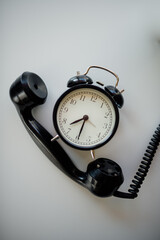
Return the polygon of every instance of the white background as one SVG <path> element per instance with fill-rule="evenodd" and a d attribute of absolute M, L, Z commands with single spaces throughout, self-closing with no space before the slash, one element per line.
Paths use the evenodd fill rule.
<path fill-rule="evenodd" d="M 0 47 L 1 103 L 1 117 L 0 186 L 1 191 L 0 204 L 0 240 L 72 240 L 77 239 L 108 240 L 148 240 L 152 239 L 156 240 L 160 239 L 160 192 L 159 188 L 160 170 L 160 150 L 158 150 L 148 175 L 137 199 L 133 200 L 126 200 L 113 197 L 101 199 L 93 195 L 87 190 L 71 180 L 55 167 L 43 154 L 34 143 L 26 131 L 9 97 L 9 88 L 12 82 L 25 71 L 31 71 L 36 73 L 43 79 L 47 86 L 49 95 L 45 104 L 35 109 L 34 114 L 50 133 L 55 135 L 52 122 L 52 112 L 56 99 L 67 89 L 66 84 L 69 78 L 75 75 L 78 69 L 83 74 L 89 65 L 98 65 L 106 67 L 116 72 L 120 78 L 119 89 L 126 89 L 123 94 L 125 101 L 124 107 L 120 111 L 120 125 L 114 138 L 105 146 L 96 151 L 96 157 L 107 157 L 117 162 L 122 167 L 125 180 L 120 189 L 126 192 L 137 169 L 150 138 L 159 123 L 160 115 L 159 99 L 160 79 L 160 1 L 152 0 L 148 1 L 102 0 L 97 1 L 33 0 L 0 0 Z M 84 171 L 91 160 L 89 152 L 76 151 L 63 144 L 59 141 L 79 168 Z M 97 70 L 88 75 L 95 80 L 104 81 L 106 85 L 115 84 L 115 79 L 107 77 L 105 72 L 101 72 Z"/>

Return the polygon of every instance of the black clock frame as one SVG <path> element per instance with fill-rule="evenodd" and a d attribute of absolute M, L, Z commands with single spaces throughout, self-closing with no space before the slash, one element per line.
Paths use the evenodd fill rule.
<path fill-rule="evenodd" d="M 75 86 L 69 89 L 62 94 L 57 101 L 54 107 L 53 112 L 53 123 L 56 131 L 58 135 L 62 140 L 63 141 L 68 145 L 76 149 L 83 150 L 93 150 L 103 146 L 104 145 L 111 140 L 111 139 L 115 134 L 117 130 L 119 123 L 119 111 L 117 106 L 114 100 L 110 94 L 103 89 L 99 87 L 94 85 L 82 84 L 81 85 Z M 107 96 L 113 105 L 115 112 L 115 118 L 116 118 L 114 127 L 110 136 L 103 142 L 98 144 L 94 147 L 86 147 L 76 146 L 73 144 L 72 144 L 64 138 L 59 129 L 57 122 L 57 114 L 58 108 L 63 98 L 69 94 L 71 92 L 78 89 L 82 89 L 81 88 L 95 89 L 98 91 L 102 92 L 103 94 Z"/>

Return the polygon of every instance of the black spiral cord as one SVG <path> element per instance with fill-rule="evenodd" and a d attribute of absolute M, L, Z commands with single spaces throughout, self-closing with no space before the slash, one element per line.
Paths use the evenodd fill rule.
<path fill-rule="evenodd" d="M 125 198 L 136 198 L 138 195 L 139 190 L 145 178 L 146 177 L 153 159 L 157 149 L 160 142 L 160 124 L 159 124 L 154 133 L 144 154 L 143 159 L 140 164 L 137 172 L 133 179 L 129 189 L 128 190 L 129 193 L 124 193 L 119 191 L 115 192 L 114 196 Z"/>

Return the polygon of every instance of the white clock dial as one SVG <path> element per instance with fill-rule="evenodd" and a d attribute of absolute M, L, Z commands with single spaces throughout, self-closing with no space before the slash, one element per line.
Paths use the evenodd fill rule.
<path fill-rule="evenodd" d="M 110 98 L 102 91 L 95 87 L 81 87 L 68 92 L 64 97 L 60 98 L 58 105 L 56 109 L 55 117 L 56 127 L 58 130 L 58 134 L 70 145 L 82 149 L 92 149 L 96 148 L 104 143 L 111 138 L 115 130 L 118 121 L 117 117 L 117 113 L 114 105 Z"/>

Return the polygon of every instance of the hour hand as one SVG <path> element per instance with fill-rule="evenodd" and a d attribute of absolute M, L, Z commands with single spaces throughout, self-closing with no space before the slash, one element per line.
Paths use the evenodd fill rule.
<path fill-rule="evenodd" d="M 83 118 L 81 118 L 70 123 L 70 125 L 77 123 L 80 121 L 85 120 L 85 121 L 89 119 L 88 115 L 84 115 Z"/>
<path fill-rule="evenodd" d="M 71 125 L 83 120 L 83 118 L 76 120 L 70 123 L 70 125 Z"/>

